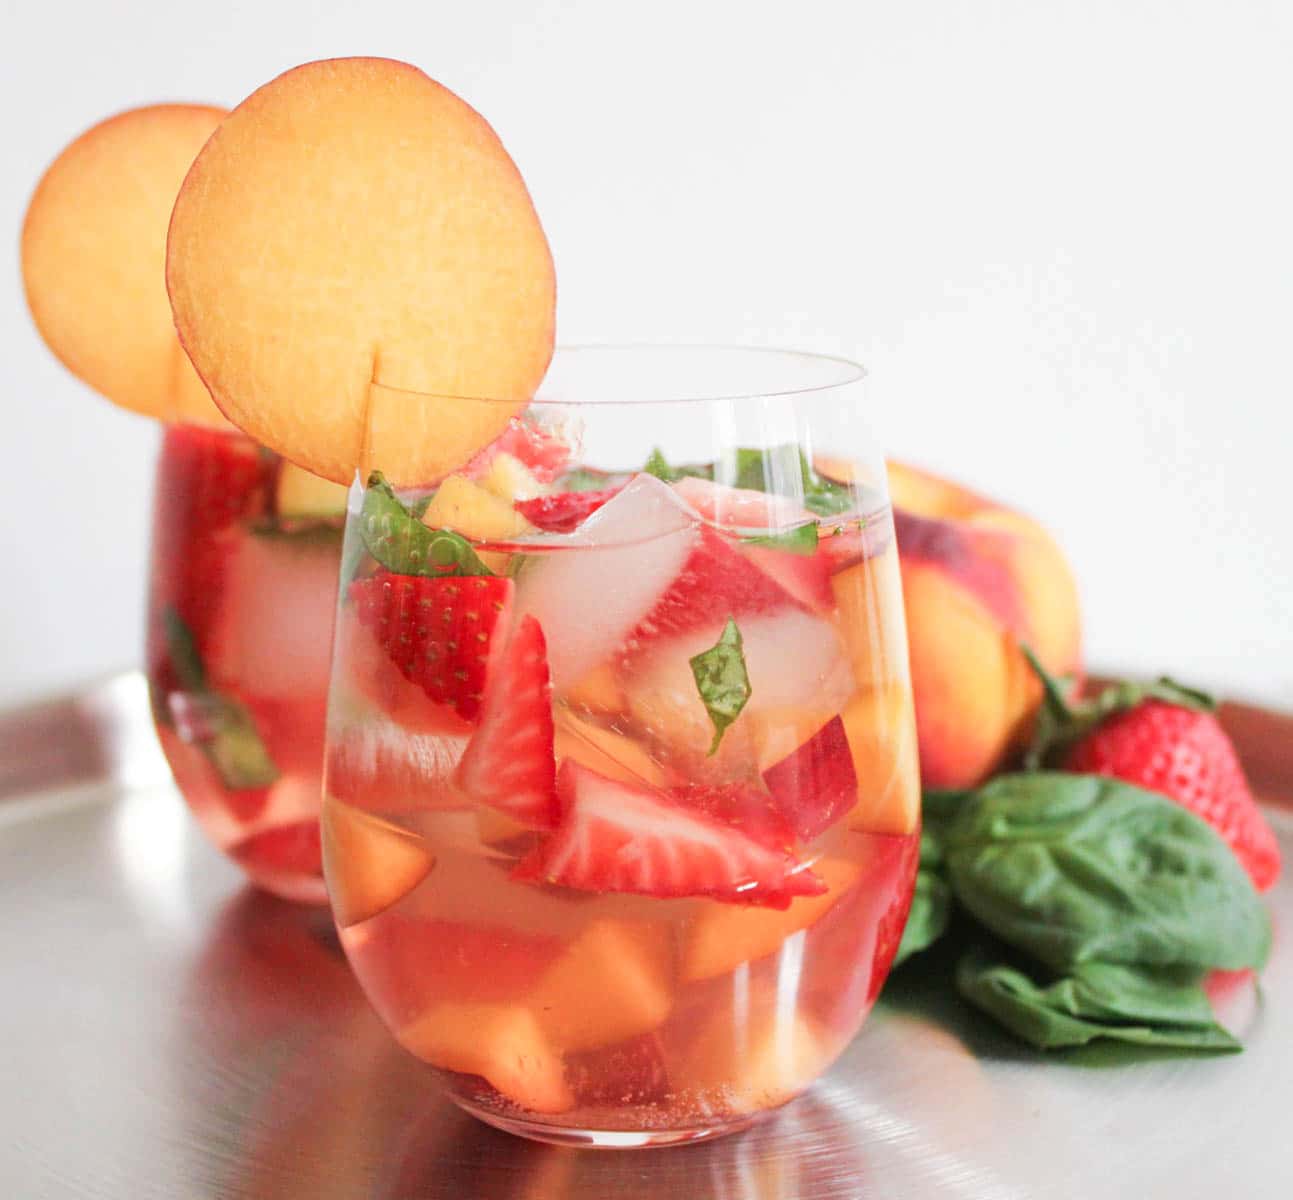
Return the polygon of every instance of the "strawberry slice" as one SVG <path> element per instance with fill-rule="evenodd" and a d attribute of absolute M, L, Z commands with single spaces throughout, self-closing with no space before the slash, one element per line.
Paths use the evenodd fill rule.
<path fill-rule="evenodd" d="M 765 771 L 763 777 L 776 809 L 789 824 L 798 838 L 805 842 L 811 841 L 850 811 L 858 800 L 858 782 L 842 718 L 837 715 L 792 753 Z"/>
<path fill-rule="evenodd" d="M 786 908 L 795 896 L 822 894 L 825 883 L 790 853 L 767 845 L 739 829 L 682 803 L 674 795 L 609 779 L 568 758 L 556 776 L 561 818 L 555 832 L 515 868 L 513 878 L 528 881 L 542 881 L 584 891 L 640 894 L 660 898 L 703 896 L 730 903 Z"/>
<path fill-rule="evenodd" d="M 462 718 L 473 722 L 478 715 L 488 676 L 496 629 L 505 628 L 515 586 L 510 579 L 491 576 L 440 578 L 400 575 L 384 571 L 351 584 L 349 593 L 359 623 L 373 631 L 379 642 L 405 678 L 421 687 L 433 701 L 453 708 Z"/>
<path fill-rule="evenodd" d="M 670 1081 L 662 1039 L 658 1033 L 648 1033 L 610 1046 L 566 1055 L 566 1078 L 572 1092 L 582 1105 L 622 1107 L 626 1105 L 654 1104 L 666 1100 L 670 1091 Z"/>
<path fill-rule="evenodd" d="M 721 535 L 707 527 L 703 527 L 697 543 L 679 573 L 649 613 L 630 634 L 627 640 L 629 646 L 658 637 L 685 633 L 709 625 L 730 615 L 737 618 L 792 608 L 802 610 L 803 606 L 782 587 L 761 571 L 752 569 L 750 561 Z"/>
<path fill-rule="evenodd" d="M 555 785 L 554 725 L 551 704 L 551 688 L 544 635 L 536 618 L 526 615 L 500 657 L 481 706 L 480 723 L 459 764 L 455 777 L 457 785 L 473 798 L 533 828 L 550 829 L 556 824 L 558 812 Z"/>
<path fill-rule="evenodd" d="M 516 501 L 514 507 L 535 527 L 546 532 L 569 533 L 578 527 L 586 518 L 621 491 L 621 485 L 610 488 L 577 492 L 565 492 Z"/>
<path fill-rule="evenodd" d="M 765 846 L 783 852 L 791 852 L 795 845 L 795 831 L 769 794 L 749 783 L 734 782 L 721 784 L 690 783 L 677 787 L 671 794 L 679 804 L 732 828 Z"/>
<path fill-rule="evenodd" d="M 539 481 L 549 483 L 568 465 L 571 451 L 569 444 L 554 434 L 525 419 L 513 418 L 503 433 L 472 459 L 462 471 L 468 478 L 475 479 L 487 473 L 495 457 L 501 453 L 510 454 L 524 464 Z"/>

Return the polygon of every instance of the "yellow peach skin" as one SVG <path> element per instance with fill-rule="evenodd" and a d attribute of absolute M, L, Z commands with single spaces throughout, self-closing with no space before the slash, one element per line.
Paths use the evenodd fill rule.
<path fill-rule="evenodd" d="M 1041 690 L 1019 648 L 1020 641 L 1028 643 L 1051 672 L 1064 675 L 1081 669 L 1080 620 L 1076 582 L 1056 542 L 1036 521 L 952 483 L 906 465 L 890 462 L 889 477 L 899 549 L 923 785 L 943 788 L 973 786 L 987 777 L 1026 736 L 1041 698 Z"/>

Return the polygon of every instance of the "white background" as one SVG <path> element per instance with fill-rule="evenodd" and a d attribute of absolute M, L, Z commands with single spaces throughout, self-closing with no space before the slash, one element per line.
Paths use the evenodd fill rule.
<path fill-rule="evenodd" d="M 29 191 L 50 158 L 72 137 L 113 110 L 168 98 L 232 103 L 283 69 L 310 58 L 363 53 L 408 58 L 463 95 L 491 120 L 528 178 L 558 263 L 562 340 L 697 340 L 789 345 L 856 356 L 872 369 L 872 395 L 893 452 L 967 481 L 1040 516 L 1060 535 L 1082 579 L 1091 663 L 1160 670 L 1293 708 L 1293 416 L 1293 177 L 1289 168 L 1293 85 L 1293 3 L 1255 0 L 973 0 L 776 0 L 529 0 L 244 2 L 0 0 L 0 276 L 0 383 L 4 407 L 0 494 L 0 705 L 58 689 L 138 659 L 155 427 L 99 400 L 57 366 L 29 325 L 18 284 L 17 233 Z"/>

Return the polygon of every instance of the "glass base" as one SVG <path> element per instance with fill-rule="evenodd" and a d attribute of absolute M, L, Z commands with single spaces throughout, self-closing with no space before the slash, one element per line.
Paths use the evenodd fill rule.
<path fill-rule="evenodd" d="M 716 1124 L 689 1128 L 648 1131 L 583 1129 L 543 1123 L 519 1117 L 511 1117 L 479 1107 L 458 1095 L 450 1095 L 451 1099 L 463 1110 L 485 1123 L 506 1132 L 532 1140 L 554 1145 L 585 1149 L 610 1150 L 633 1150 L 658 1148 L 709 1141 L 746 1130 L 771 1114 L 772 1110 L 765 1110 Z"/>

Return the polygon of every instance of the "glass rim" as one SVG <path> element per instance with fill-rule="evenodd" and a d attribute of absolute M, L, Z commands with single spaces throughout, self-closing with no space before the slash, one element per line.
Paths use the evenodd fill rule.
<path fill-rule="evenodd" d="M 657 405 L 697 405 L 751 401 L 769 401 L 827 394 L 859 383 L 868 377 L 868 370 L 859 363 L 846 357 L 784 347 L 711 342 L 577 342 L 556 344 L 543 379 L 529 398 L 510 398 L 425 391 L 372 381 L 369 385 L 393 396 L 459 401 L 466 403 L 514 406 L 554 406 L 580 408 Z M 671 353 L 682 355 L 708 354 L 737 360 L 777 359 L 823 375 L 833 372 L 830 378 L 820 378 L 792 386 L 719 389 L 681 389 L 678 393 L 636 398 L 616 395 L 567 398 L 543 395 L 554 362 L 578 356 L 650 354 L 663 357 Z"/>

